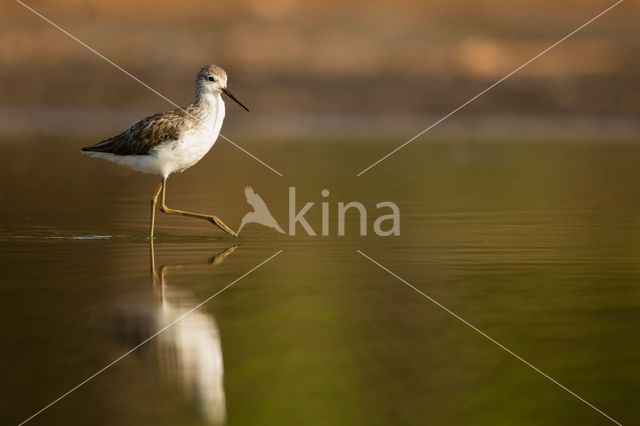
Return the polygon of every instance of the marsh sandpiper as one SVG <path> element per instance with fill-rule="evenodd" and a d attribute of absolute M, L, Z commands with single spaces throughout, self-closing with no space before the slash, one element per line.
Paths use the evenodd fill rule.
<path fill-rule="evenodd" d="M 250 111 L 227 89 L 227 75 L 223 69 L 214 65 L 209 65 L 202 68 L 196 76 L 194 102 L 184 107 L 152 115 L 142 120 L 118 135 L 103 141 L 93 146 L 82 148 L 83 153 L 90 156 L 104 159 L 140 172 L 159 175 L 163 178 L 152 197 L 149 238 L 154 239 L 155 217 L 156 207 L 160 198 L 160 211 L 166 214 L 192 217 L 209 221 L 237 239 L 238 235 L 217 216 L 190 212 L 167 207 L 165 197 L 168 177 L 175 172 L 182 172 L 194 165 L 207 154 L 217 140 L 225 115 L 225 104 L 220 94 L 224 93 L 246 110 Z"/>

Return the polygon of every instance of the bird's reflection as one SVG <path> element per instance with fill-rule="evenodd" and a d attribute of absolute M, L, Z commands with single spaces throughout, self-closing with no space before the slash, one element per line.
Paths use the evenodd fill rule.
<path fill-rule="evenodd" d="M 167 284 L 167 275 L 176 270 L 194 266 L 199 264 L 163 265 L 156 269 L 154 245 L 150 242 L 150 265 L 153 287 L 158 299 L 150 308 L 138 309 L 135 316 L 130 316 L 125 326 L 129 337 L 149 335 L 174 323 L 152 341 L 162 370 L 173 378 L 178 378 L 182 383 L 185 391 L 190 395 L 194 394 L 200 405 L 202 414 L 207 423 L 211 425 L 221 425 L 225 423 L 226 413 L 223 380 L 223 360 L 218 327 L 212 315 L 201 309 L 192 310 L 198 303 L 189 291 L 172 287 Z M 209 259 L 207 263 L 216 266 L 237 249 L 237 245 L 228 248 Z"/>

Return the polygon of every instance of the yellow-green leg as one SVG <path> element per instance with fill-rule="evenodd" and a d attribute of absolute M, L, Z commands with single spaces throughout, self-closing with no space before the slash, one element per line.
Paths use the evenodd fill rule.
<path fill-rule="evenodd" d="M 234 237 L 238 238 L 238 234 L 230 228 L 220 219 L 216 216 L 196 213 L 180 210 L 170 208 L 166 206 L 166 178 L 161 185 L 161 200 L 160 209 L 163 213 L 171 215 L 178 215 L 196 218 L 206 220 L 216 225 L 222 230 L 226 232 Z"/>
<path fill-rule="evenodd" d="M 156 209 L 157 203 L 161 192 L 164 185 L 164 181 L 159 184 L 159 185 L 154 194 L 151 201 L 151 213 L 150 228 L 150 232 L 149 236 L 150 240 L 153 240 L 154 236 L 155 223 Z"/>
<path fill-rule="evenodd" d="M 158 280 L 158 275 L 156 270 L 155 261 L 154 243 L 153 239 L 149 239 L 150 257 L 150 269 L 152 280 L 153 286 L 155 287 Z"/>

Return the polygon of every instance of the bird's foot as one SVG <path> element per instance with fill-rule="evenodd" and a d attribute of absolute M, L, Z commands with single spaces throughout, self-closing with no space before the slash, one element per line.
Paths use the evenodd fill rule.
<path fill-rule="evenodd" d="M 229 227 L 220 219 L 216 216 L 212 216 L 212 222 L 221 229 L 230 235 L 236 238 L 239 238 L 239 235 Z"/>

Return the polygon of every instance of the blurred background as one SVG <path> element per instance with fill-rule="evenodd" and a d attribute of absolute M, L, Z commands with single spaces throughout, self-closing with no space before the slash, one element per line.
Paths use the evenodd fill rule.
<path fill-rule="evenodd" d="M 29 5 L 180 105 L 193 101 L 193 76 L 203 64 L 217 63 L 230 73 L 230 88 L 252 111 L 247 113 L 228 101 L 223 133 L 284 174 L 282 178 L 223 140 L 195 167 L 168 180 L 169 206 L 217 215 L 235 230 L 248 210 L 243 188 L 251 184 L 283 228 L 287 229 L 289 187 L 296 186 L 298 211 L 306 202 L 316 202 L 305 218 L 319 233 L 324 201 L 330 205 L 330 236 L 287 236 L 252 223 L 243 229 L 240 247 L 208 223 L 158 214 L 154 252 L 148 244 L 149 201 L 159 179 L 79 155 L 79 148 L 116 134 L 150 114 L 172 106 L 16 2 L 0 4 L 0 282 L 0 390 L 1 422 L 16 425 L 136 345 L 172 319 L 219 291 L 280 249 L 284 252 L 196 311 L 192 316 L 34 418 L 30 425 L 276 425 L 589 425 L 608 425 L 606 418 L 414 292 L 355 252 L 360 249 L 624 425 L 635 424 L 640 416 L 640 285 L 640 167 L 639 2 L 626 1 L 360 178 L 358 172 L 613 4 L 613 0 L 422 0 L 251 0 L 221 1 L 24 0 Z M 401 236 L 377 238 L 371 231 L 381 201 L 394 201 L 401 209 Z M 347 216 L 346 237 L 337 236 L 337 202 L 360 201 L 367 207 L 369 236 L 359 236 L 357 215 Z"/>
<path fill-rule="evenodd" d="M 30 0 L 28 4 L 179 104 L 192 101 L 194 75 L 202 64 L 217 63 L 230 73 L 230 85 L 253 111 L 249 117 L 232 107 L 225 127 L 229 136 L 308 137 L 395 135 L 410 137 L 614 3 L 600 0 L 535 1 L 473 0 L 397 0 L 353 1 L 244 0 L 229 2 L 190 0 L 180 2 L 76 0 Z M 626 2 L 523 70 L 441 127 L 437 132 L 461 132 L 478 136 L 538 130 L 544 135 L 549 130 L 580 138 L 601 134 L 632 138 L 640 105 L 640 87 L 637 83 L 640 62 L 637 18 L 640 6 L 637 2 Z M 0 132 L 93 132 L 107 137 L 118 126 L 127 126 L 148 113 L 167 108 L 168 104 L 15 2 L 3 2 L 0 23 Z"/>

